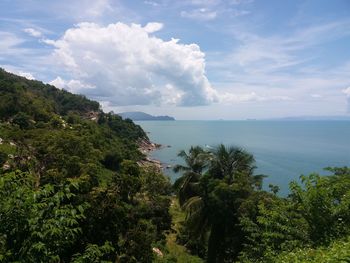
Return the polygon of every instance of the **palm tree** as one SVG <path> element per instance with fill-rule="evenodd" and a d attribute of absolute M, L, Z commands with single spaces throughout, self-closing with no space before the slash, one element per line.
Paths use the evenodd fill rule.
<path fill-rule="evenodd" d="M 196 195 L 191 197 L 184 203 L 183 208 L 186 213 L 186 219 L 185 223 L 187 228 L 191 234 L 192 238 L 196 239 L 204 243 L 206 242 L 206 238 L 209 228 L 210 230 L 209 217 L 207 203 L 207 197 L 205 196 Z"/>
<path fill-rule="evenodd" d="M 198 185 L 200 177 L 207 167 L 208 163 L 208 153 L 202 147 L 198 146 L 192 146 L 187 154 L 184 150 L 179 152 L 178 156 L 183 158 L 185 162 L 185 165 L 176 165 L 173 169 L 175 173 L 182 171 L 183 175 L 178 179 L 176 181 L 174 185 L 177 190 L 178 190 L 178 194 L 180 206 L 183 206 L 186 201 L 193 196 L 195 196 L 198 191 Z"/>
<path fill-rule="evenodd" d="M 192 146 L 189 150 L 188 155 L 185 150 L 181 150 L 178 154 L 178 156 L 184 159 L 186 166 L 182 165 L 177 165 L 173 168 L 174 172 L 184 171 L 185 172 L 191 172 L 199 174 L 201 174 L 207 166 L 208 152 L 205 151 L 202 147 L 198 146 Z"/>
<path fill-rule="evenodd" d="M 240 173 L 242 173 L 249 177 L 252 176 L 254 169 L 256 168 L 254 164 L 255 162 L 253 155 L 241 148 L 233 146 L 228 147 L 220 143 L 212 152 L 212 157 L 210 167 L 210 173 L 214 178 L 219 179 L 224 179 L 229 185 L 233 183 L 236 176 Z"/>
<path fill-rule="evenodd" d="M 186 219 L 186 226 L 191 230 L 193 237 L 202 239 L 209 235 L 208 242 L 208 251 L 207 262 L 224 262 L 225 246 L 224 240 L 226 239 L 227 231 L 230 228 L 230 234 L 237 234 L 237 230 L 239 214 L 238 209 L 239 205 L 261 180 L 261 176 L 253 176 L 254 166 L 255 161 L 253 156 L 249 153 L 242 149 L 237 147 L 230 147 L 220 144 L 210 153 L 205 153 L 205 157 L 197 152 L 200 149 L 191 148 L 188 156 L 185 152 L 179 153 L 184 157 L 187 166 L 178 166 L 178 170 L 185 170 L 183 185 L 189 184 L 182 189 L 186 189 L 194 183 L 198 185 L 197 191 L 193 191 L 185 198 L 181 199 L 184 208 L 187 214 Z M 208 167 L 206 175 L 198 177 L 194 180 L 194 175 L 202 172 Z M 199 162 L 203 157 L 206 162 Z M 242 189 L 236 186 L 242 184 Z M 205 165 L 200 167 L 199 163 Z"/>
<path fill-rule="evenodd" d="M 209 207 L 211 216 L 210 225 L 211 225 L 208 243 L 208 251 L 207 262 L 223 262 L 225 257 L 225 234 L 237 236 L 240 230 L 236 226 L 239 221 L 239 207 L 241 203 L 252 192 L 255 185 L 259 185 L 262 176 L 253 176 L 255 165 L 255 160 L 253 156 L 243 149 L 233 146 L 226 146 L 220 143 L 212 152 L 212 157 L 209 170 L 209 175 L 214 179 L 222 181 L 213 190 L 211 194 L 214 204 Z"/>

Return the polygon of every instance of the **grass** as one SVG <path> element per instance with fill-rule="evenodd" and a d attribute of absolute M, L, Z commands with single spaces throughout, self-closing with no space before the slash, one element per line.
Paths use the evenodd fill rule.
<path fill-rule="evenodd" d="M 0 144 L 0 152 L 3 152 L 7 154 L 15 154 L 16 150 L 16 147 L 11 145 L 7 143 L 4 143 Z"/>
<path fill-rule="evenodd" d="M 190 254 L 185 247 L 180 245 L 176 243 L 176 238 L 181 222 L 183 222 L 185 218 L 185 212 L 181 211 L 180 207 L 176 198 L 174 197 L 172 200 L 170 208 L 170 212 L 172 216 L 173 231 L 168 234 L 167 237 L 166 247 L 168 252 L 163 259 L 158 259 L 154 262 L 161 263 L 175 262 L 180 263 L 203 263 L 204 261 L 198 257 Z"/>

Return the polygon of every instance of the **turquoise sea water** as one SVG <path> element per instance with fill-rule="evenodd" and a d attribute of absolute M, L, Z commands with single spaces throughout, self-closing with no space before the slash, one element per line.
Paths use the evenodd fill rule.
<path fill-rule="evenodd" d="M 152 157 L 159 160 L 166 165 L 172 165 L 183 162 L 176 154 L 183 149 L 189 149 L 190 145 L 214 146 L 220 143 L 242 147 L 254 154 L 257 166 L 256 174 L 265 174 L 269 176 L 264 181 L 265 190 L 270 183 L 280 186 L 282 194 L 286 194 L 288 190 L 288 183 L 293 180 L 297 180 L 301 174 L 308 174 L 314 172 L 318 172 L 322 174 L 328 174 L 322 169 L 328 166 L 350 166 L 350 121 L 345 121 L 144 121 L 136 122 L 147 132 L 150 139 L 154 142 L 172 146 L 152 152 Z M 163 171 L 174 181 L 179 175 L 173 173 L 170 168 Z"/>

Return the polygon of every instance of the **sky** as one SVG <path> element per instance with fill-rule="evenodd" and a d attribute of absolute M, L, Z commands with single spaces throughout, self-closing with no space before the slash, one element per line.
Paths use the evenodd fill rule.
<path fill-rule="evenodd" d="M 13 73 L 54 85 L 59 88 L 83 95 L 100 102 L 104 110 L 117 112 L 132 111 L 142 111 L 156 115 L 171 115 L 178 119 L 200 120 L 233 119 L 259 119 L 295 116 L 328 116 L 350 115 L 350 0 L 344 0 L 176 0 L 49 0 L 0 0 L 0 67 Z"/>

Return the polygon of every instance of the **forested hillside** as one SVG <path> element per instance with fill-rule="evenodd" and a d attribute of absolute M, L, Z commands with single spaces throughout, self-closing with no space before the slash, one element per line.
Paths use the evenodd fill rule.
<path fill-rule="evenodd" d="M 164 231 L 170 228 L 171 218 L 168 212 L 170 184 L 166 178 L 151 168 L 145 169 L 137 165 L 137 161 L 144 157 L 138 150 L 138 140 L 148 140 L 142 129 L 129 120 L 122 120 L 118 115 L 102 112 L 98 103 L 38 81 L 29 80 L 0 70 L 0 239 L 0 262 L 151 262 L 155 258 L 151 247 L 164 243 Z"/>

